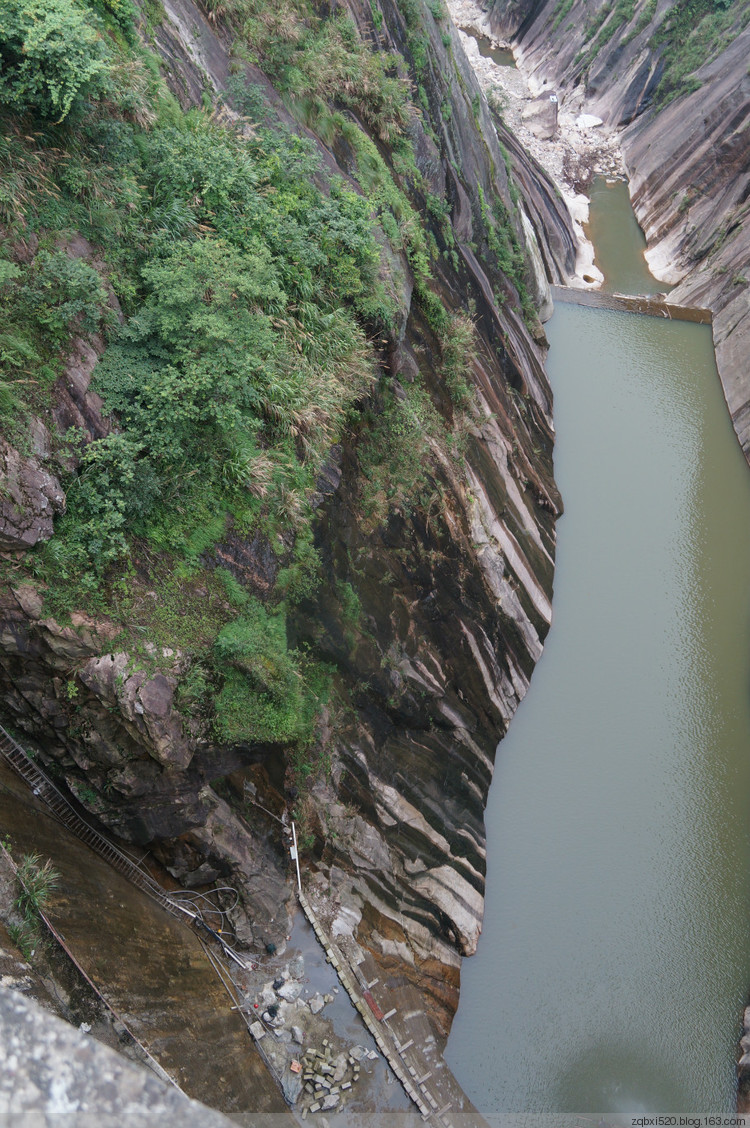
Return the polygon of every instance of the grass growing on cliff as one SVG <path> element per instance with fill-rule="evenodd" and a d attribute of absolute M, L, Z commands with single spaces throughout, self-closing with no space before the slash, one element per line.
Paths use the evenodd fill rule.
<path fill-rule="evenodd" d="M 317 714 L 330 693 L 330 674 L 324 666 L 309 659 L 304 653 L 288 649 L 286 619 L 283 610 L 270 611 L 256 599 L 248 599 L 240 618 L 226 625 L 219 634 L 214 645 L 215 662 L 223 674 L 223 685 L 216 699 L 215 728 L 218 738 L 227 743 L 292 743 L 304 746 L 312 742 Z"/>
<path fill-rule="evenodd" d="M 370 413 L 369 424 L 358 450 L 363 485 L 361 501 L 363 516 L 371 528 L 384 524 L 394 512 L 407 516 L 417 509 L 429 513 L 440 504 L 441 493 L 440 480 L 461 466 L 465 434 L 463 413 L 457 409 L 453 430 L 449 428 L 444 418 L 435 406 L 420 379 L 416 378 L 412 383 L 386 389 L 383 395 L 382 411 Z M 447 388 L 457 406 L 468 407 L 468 397 L 464 399 L 465 363 L 470 363 L 473 352 L 459 359 L 449 355 L 447 362 L 455 382 L 452 388 L 448 377 Z M 463 341 L 471 351 L 472 332 L 462 320 L 453 327 L 456 343 Z"/>
<path fill-rule="evenodd" d="M 495 258 L 499 269 L 514 285 L 518 294 L 526 322 L 532 325 L 536 319 L 537 314 L 526 285 L 526 263 L 523 250 L 517 237 L 506 208 L 498 196 L 494 198 L 492 208 L 488 207 L 482 187 L 478 185 L 481 219 L 488 248 Z"/>
<path fill-rule="evenodd" d="M 120 224 L 104 246 L 121 264 L 118 288 L 132 315 L 121 328 L 109 324 L 111 342 L 97 369 L 96 386 L 119 425 L 120 432 L 81 446 L 79 470 L 68 483 L 68 512 L 40 562 L 64 582 L 85 579 L 88 596 L 109 567 L 128 558 L 133 533 L 196 560 L 207 544 L 191 545 L 191 525 L 223 531 L 222 513 L 247 528 L 264 519 L 290 528 L 309 518 L 306 504 L 322 454 L 339 438 L 350 407 L 367 391 L 372 369 L 358 306 L 370 313 L 380 259 L 368 203 L 336 181 L 325 195 L 312 181 L 319 165 L 308 144 L 288 133 L 263 130 L 248 140 L 196 113 L 173 125 L 154 126 L 148 133 L 128 122 L 90 123 L 92 161 L 119 163 L 121 188 L 112 205 L 127 214 L 131 230 L 127 254 L 119 246 Z M 99 327 L 106 296 L 99 273 L 84 261 L 44 251 L 26 268 L 8 262 L 1 302 L 7 314 L 4 344 L 17 357 L 10 392 L 38 410 L 60 370 L 63 344 L 72 325 Z M 79 193 L 63 180 L 57 194 L 27 211 L 28 229 L 68 221 L 92 239 L 98 232 L 81 218 Z M 210 520 L 191 521 L 204 508 Z"/>
<path fill-rule="evenodd" d="M 559 0 L 553 11 L 553 30 L 557 29 L 571 10 L 574 0 Z"/>
<path fill-rule="evenodd" d="M 34 853 L 23 856 L 17 868 L 18 893 L 13 906 L 20 919 L 8 925 L 8 934 L 21 951 L 25 959 L 29 959 L 33 949 L 39 938 L 39 915 L 60 879 L 50 860 L 42 862 L 39 854 Z"/>
<path fill-rule="evenodd" d="M 750 20 L 750 4 L 745 0 L 689 0 L 674 5 L 650 41 L 650 46 L 655 49 L 662 48 L 666 65 L 656 93 L 656 100 L 663 105 L 683 94 L 692 92 L 701 85 L 694 72 L 721 53 L 730 43 L 739 29 L 744 28 Z"/>
<path fill-rule="evenodd" d="M 341 9 L 332 9 L 326 18 L 322 18 L 308 0 L 284 0 L 271 4 L 266 0 L 207 0 L 207 9 L 229 20 L 237 32 L 236 51 L 261 67 L 292 107 L 310 100 L 325 103 L 337 102 L 356 112 L 381 141 L 391 142 L 407 128 L 411 114 L 408 83 L 398 73 L 393 57 L 385 53 L 374 53 L 363 43 L 350 16 Z"/>
<path fill-rule="evenodd" d="M 694 72 L 718 55 L 731 41 L 738 29 L 744 27 L 750 19 L 750 5 L 744 0 L 687 0 L 672 5 L 649 41 L 649 47 L 663 57 L 664 69 L 655 94 L 656 101 L 663 105 L 681 95 L 695 90 L 701 85 Z M 584 39 L 590 46 L 575 60 L 587 68 L 601 50 L 624 25 L 632 22 L 635 10 L 635 0 L 609 0 L 596 8 L 585 27 Z M 622 41 L 623 47 L 644 30 L 655 17 L 657 10 L 656 0 L 650 0 Z"/>

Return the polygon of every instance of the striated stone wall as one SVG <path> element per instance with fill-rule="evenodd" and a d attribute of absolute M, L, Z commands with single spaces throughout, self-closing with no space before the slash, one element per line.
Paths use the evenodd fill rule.
<path fill-rule="evenodd" d="M 535 223 L 525 225 L 515 204 L 490 114 L 453 27 L 424 12 L 427 67 L 422 79 L 427 104 L 409 127 L 422 185 L 447 202 L 452 255 L 442 254 L 434 267 L 434 288 L 450 311 L 473 318 L 477 353 L 470 369 L 474 396 L 456 457 L 414 420 L 427 445 L 429 504 L 392 503 L 378 522 L 364 514 L 360 441 L 357 429 L 332 455 L 320 488 L 316 541 L 325 573 L 319 593 L 290 614 L 290 641 L 335 664 L 338 699 L 347 703 L 329 715 L 321 743 L 328 767 L 303 801 L 310 836 L 303 861 L 306 878 L 328 890 L 339 935 L 349 930 L 388 973 L 406 977 L 423 990 L 440 1029 L 446 1034 L 457 1004 L 461 956 L 474 952 L 481 928 L 486 860 L 483 813 L 497 746 L 527 688 L 550 623 L 556 518 L 562 505 L 552 477 L 552 397 L 544 369 L 545 341 L 540 324 L 529 327 L 522 316 L 515 282 L 501 271 L 486 246 L 485 201 L 500 198 L 519 242 L 534 242 L 553 194 L 547 187 L 527 205 Z M 282 747 L 226 747 L 179 710 L 178 690 L 186 665 L 176 648 L 154 648 L 148 670 L 116 645 L 117 625 L 80 612 L 64 625 L 48 615 L 34 586 L 10 583 L 0 603 L 0 684 L 9 721 L 37 741 L 42 755 L 90 812 L 123 838 L 146 845 L 183 884 L 220 878 L 239 887 L 244 907 L 234 923 L 247 945 L 283 944 L 290 873 L 277 825 L 257 807 L 239 806 L 225 780 L 240 769 L 263 805 L 277 811 L 299 798 L 284 790 L 289 751 Z M 392 272 L 401 306 L 397 330 L 377 345 L 388 392 L 403 401 L 417 374 L 450 434 L 457 414 L 443 379 L 441 346 L 413 294 L 414 280 L 406 256 L 393 253 Z M 153 33 L 172 86 L 185 106 L 227 81 L 229 40 L 190 0 L 169 0 L 163 25 Z M 382 0 L 377 29 L 370 6 L 351 0 L 348 8 L 361 33 L 397 59 L 404 74 L 413 66 L 404 14 L 394 2 Z M 232 537 L 217 552 L 222 563 L 263 597 L 273 592 L 275 575 L 265 542 Z M 313 139 L 325 167 L 354 187 L 352 151 L 342 141 L 326 143 L 297 123 L 260 71 L 248 64 L 246 77 L 266 90 L 282 122 Z M 555 237 L 543 249 L 543 270 L 527 265 L 526 280 L 538 303 L 548 298 L 547 282 L 564 276 L 573 243 L 560 208 L 554 205 Z M 435 241 L 447 239 L 441 219 L 430 215 L 422 188 L 404 185 Z M 346 621 L 340 585 L 350 584 L 361 607 L 355 624 Z"/>

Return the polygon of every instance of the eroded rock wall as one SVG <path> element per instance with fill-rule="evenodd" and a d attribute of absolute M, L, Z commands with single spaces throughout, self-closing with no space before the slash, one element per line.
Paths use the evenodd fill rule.
<path fill-rule="evenodd" d="M 383 382 L 371 405 L 377 419 L 388 397 L 405 402 L 417 376 L 430 399 L 429 418 L 413 416 L 415 458 L 425 460 L 424 496 L 413 504 L 396 498 L 377 519 L 365 513 L 362 450 L 367 428 L 359 427 L 332 455 L 320 485 L 316 543 L 325 567 L 322 587 L 290 616 L 291 638 L 335 665 L 339 708 L 330 712 L 321 738 L 328 767 L 302 801 L 310 830 L 304 861 L 305 876 L 329 890 L 337 930 L 352 932 L 388 971 L 407 976 L 427 992 L 434 1017 L 446 1033 L 457 1003 L 460 959 L 474 951 L 481 927 L 486 859 L 483 813 L 497 745 L 528 685 L 550 623 L 556 517 L 562 508 L 552 475 L 552 398 L 544 370 L 545 341 L 540 324 L 521 312 L 516 281 L 501 269 L 488 240 L 487 201 L 501 200 L 518 243 L 534 239 L 515 206 L 490 114 L 451 23 L 423 13 L 427 52 L 419 75 L 425 103 L 409 127 L 421 185 L 402 183 L 419 214 L 429 217 L 427 190 L 447 203 L 447 219 L 424 219 L 439 250 L 431 285 L 451 313 L 471 316 L 477 333 L 471 370 L 472 404 L 458 427 L 459 411 L 446 385 L 441 345 L 414 295 L 414 277 L 405 255 L 392 253 L 391 271 L 401 306 L 396 330 L 379 344 Z M 147 845 L 184 884 L 227 879 L 240 888 L 245 910 L 234 923 L 246 944 L 283 943 L 292 876 L 277 825 L 260 808 L 282 809 L 288 751 L 282 747 L 225 747 L 180 709 L 179 692 L 188 664 L 178 649 L 154 647 L 148 669 L 117 645 L 117 625 L 80 611 L 66 626 L 49 615 L 34 585 L 10 582 L 3 597 L 0 673 L 7 717 L 37 742 L 46 761 L 90 812 L 123 838 Z M 173 88 L 186 106 L 207 89 L 220 90 L 228 72 L 229 39 L 188 0 L 174 0 L 154 38 Z M 350 12 L 361 34 L 414 70 L 412 38 L 400 7 L 383 0 L 375 26 L 372 7 L 350 2 Z M 264 540 L 231 537 L 216 557 L 263 599 L 273 594 L 275 575 Z M 325 167 L 356 187 L 352 150 L 341 141 L 326 143 L 297 123 L 260 70 L 247 64 L 247 79 L 264 88 L 281 121 L 313 138 Z M 549 278 L 560 276 L 573 242 L 559 215 L 543 271 L 526 266 L 526 282 L 541 303 Z M 258 772 L 250 791 L 263 803 L 237 806 L 232 786 L 215 789 L 241 768 L 246 781 L 255 764 Z M 349 584 L 360 606 L 355 621 L 346 620 L 340 586 Z M 527 205 L 541 231 L 545 193 Z M 436 411 L 451 442 L 438 438 L 429 423 Z"/>

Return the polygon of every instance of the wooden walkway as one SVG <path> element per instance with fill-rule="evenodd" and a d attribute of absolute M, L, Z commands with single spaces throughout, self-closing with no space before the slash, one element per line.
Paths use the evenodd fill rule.
<path fill-rule="evenodd" d="M 470 1102 L 444 1060 L 432 1026 L 424 1011 L 423 1003 L 417 990 L 409 985 L 391 988 L 381 981 L 382 973 L 371 956 L 352 944 L 352 957 L 326 933 L 305 893 L 299 890 L 300 904 L 338 977 L 386 1060 L 424 1120 L 435 1128 L 453 1128 L 470 1123 L 477 1128 L 490 1128 Z"/>
<path fill-rule="evenodd" d="M 584 290 L 565 286 L 552 285 L 550 289 L 553 302 L 558 302 L 611 310 L 628 312 L 674 320 L 686 321 L 703 324 L 712 324 L 712 313 L 708 309 L 675 305 L 668 302 L 664 297 L 647 295 L 635 296 L 607 293 L 600 290 Z"/>

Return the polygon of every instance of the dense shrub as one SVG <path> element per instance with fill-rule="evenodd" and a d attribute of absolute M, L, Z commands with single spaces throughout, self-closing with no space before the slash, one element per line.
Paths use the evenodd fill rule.
<path fill-rule="evenodd" d="M 357 311 L 372 309 L 380 260 L 369 203 L 337 181 L 324 193 L 314 184 L 319 165 L 309 143 L 285 131 L 264 129 L 247 139 L 196 114 L 144 131 L 137 123 L 105 118 L 88 122 L 60 160 L 56 148 L 40 149 L 10 128 L 0 146 L 0 197 L 34 201 L 25 214 L 40 229 L 76 228 L 101 244 L 110 264 L 110 280 L 131 317 L 114 334 L 95 374 L 95 384 L 126 443 L 98 440 L 88 447 L 79 481 L 70 483 L 71 506 L 47 555 L 58 575 L 83 573 L 88 552 L 91 574 L 102 575 L 107 564 L 127 557 L 133 532 L 196 562 L 211 540 L 195 549 L 198 520 L 220 537 L 229 512 L 246 528 L 260 520 L 285 527 L 304 526 L 318 465 L 372 379 L 370 352 Z M 97 329 L 108 306 L 102 279 L 91 266 L 60 251 L 42 251 L 28 267 L 0 259 L 0 357 L 7 357 L 0 407 L 17 414 L 33 386 L 34 407 L 61 367 L 60 349 L 73 329 Z M 102 507 L 115 480 L 124 482 L 131 473 L 158 485 L 143 491 L 144 503 L 135 520 L 129 501 Z M 313 582 L 309 569 L 296 562 L 289 576 L 289 592 L 301 592 Z M 34 194 L 32 183 L 55 186 Z"/>
<path fill-rule="evenodd" d="M 30 110 L 45 118 L 61 121 L 68 115 L 79 93 L 96 94 L 101 90 L 107 69 L 107 55 L 103 41 L 91 24 L 91 15 L 69 0 L 0 0 L 0 101 L 20 111 Z"/>
<path fill-rule="evenodd" d="M 327 696 L 329 678 L 322 668 L 306 661 L 302 655 L 288 649 L 285 617 L 282 612 L 269 613 L 259 601 L 252 599 L 246 607 L 241 618 L 224 627 L 216 640 L 215 654 L 218 667 L 225 671 L 224 685 L 216 700 L 216 730 L 221 739 L 230 742 L 309 742 L 313 735 L 315 717 L 323 700 Z"/>

